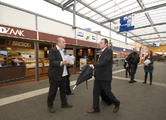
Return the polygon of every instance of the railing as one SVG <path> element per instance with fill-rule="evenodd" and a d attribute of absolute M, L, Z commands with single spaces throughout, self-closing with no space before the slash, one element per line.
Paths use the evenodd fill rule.
<path fill-rule="evenodd" d="M 113 58 L 113 67 L 123 66 L 125 58 Z"/>

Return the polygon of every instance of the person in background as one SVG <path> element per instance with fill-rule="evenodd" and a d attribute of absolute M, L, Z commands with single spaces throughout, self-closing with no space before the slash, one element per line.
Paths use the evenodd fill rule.
<path fill-rule="evenodd" d="M 123 67 L 126 71 L 126 75 L 125 73 L 127 79 L 128 76 L 128 72 L 130 77 L 130 69 L 129 62 L 126 60 L 128 56 L 127 55 L 125 60 L 124 61 L 124 66 Z"/>
<path fill-rule="evenodd" d="M 94 58 L 92 58 L 91 63 L 94 64 L 95 60 L 94 62 Z"/>
<path fill-rule="evenodd" d="M 166 56 L 164 56 L 165 64 L 166 66 Z"/>
<path fill-rule="evenodd" d="M 29 55 L 29 58 L 31 58 L 31 55 Z"/>
<path fill-rule="evenodd" d="M 18 52 L 18 58 L 22 58 L 22 56 L 20 52 Z"/>
<path fill-rule="evenodd" d="M 126 60 L 130 63 L 131 73 L 131 78 L 129 82 L 129 83 L 133 83 L 137 81 L 134 80 L 134 76 L 136 72 L 138 64 L 140 60 L 139 54 L 137 52 L 137 48 L 135 48 L 137 47 L 133 48 L 133 52 L 129 54 L 128 58 Z"/>
<path fill-rule="evenodd" d="M 68 73 L 66 81 L 66 95 L 73 95 L 75 94 L 71 92 L 70 85 L 70 81 L 69 76 L 70 78 L 70 74 L 69 70 L 70 66 L 67 66 L 67 73 Z"/>
<path fill-rule="evenodd" d="M 150 76 L 150 84 L 148 85 L 152 85 L 152 75 L 154 67 L 153 68 L 153 64 L 154 60 L 153 62 L 152 50 L 151 52 L 149 49 L 148 54 L 145 58 L 145 62 L 148 58 L 151 62 L 148 64 L 144 64 L 144 71 L 145 69 L 144 73 L 145 71 L 145 76 L 143 84 L 145 84 L 147 80 L 148 74 L 149 72 Z"/>

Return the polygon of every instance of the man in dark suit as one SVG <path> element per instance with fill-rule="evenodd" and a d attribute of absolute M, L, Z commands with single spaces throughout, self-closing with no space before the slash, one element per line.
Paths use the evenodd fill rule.
<path fill-rule="evenodd" d="M 48 57 L 50 61 L 50 63 L 48 73 L 49 80 L 50 86 L 48 96 L 47 103 L 48 107 L 48 111 L 51 113 L 54 113 L 55 111 L 55 109 L 53 107 L 53 102 L 55 98 L 57 91 L 58 87 L 60 88 L 61 106 L 63 108 L 71 108 L 72 106 L 67 103 L 66 92 L 65 94 L 66 88 L 66 81 L 68 73 L 67 72 L 67 65 L 69 65 L 69 61 L 68 63 L 65 59 L 64 61 L 64 49 L 66 44 L 65 39 L 61 38 L 58 38 L 57 40 L 57 44 L 54 48 L 50 49 Z"/>
<path fill-rule="evenodd" d="M 99 103 L 99 95 L 101 94 L 101 90 L 103 89 L 105 93 L 111 101 L 115 106 L 114 110 L 112 111 L 116 113 L 119 110 L 120 102 L 121 101 L 117 100 L 113 93 L 111 91 L 112 72 L 112 54 L 112 50 L 107 47 L 108 45 L 108 40 L 104 38 L 100 40 L 100 43 L 101 53 L 98 59 L 98 62 L 94 64 L 88 65 L 92 68 L 95 69 L 95 75 L 94 73 L 95 78 L 94 82 L 93 97 L 93 109 L 86 111 L 89 113 L 100 112 Z"/>

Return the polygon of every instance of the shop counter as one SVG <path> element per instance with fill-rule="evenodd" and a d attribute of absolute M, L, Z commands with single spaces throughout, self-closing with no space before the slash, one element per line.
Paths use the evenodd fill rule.
<path fill-rule="evenodd" d="M 22 66 L 6 66 L 0 67 L 0 81 L 8 80 L 11 79 L 20 78 L 25 76 L 25 66 L 24 65 Z"/>

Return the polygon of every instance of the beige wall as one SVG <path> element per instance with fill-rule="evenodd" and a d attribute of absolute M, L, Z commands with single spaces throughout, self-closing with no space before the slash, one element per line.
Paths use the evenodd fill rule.
<path fill-rule="evenodd" d="M 0 5 L 0 23 L 3 23 L 9 25 L 16 26 L 24 28 L 31 29 L 35 30 L 36 29 L 35 22 L 35 15 L 25 12 L 12 8 L 6 6 Z"/>

